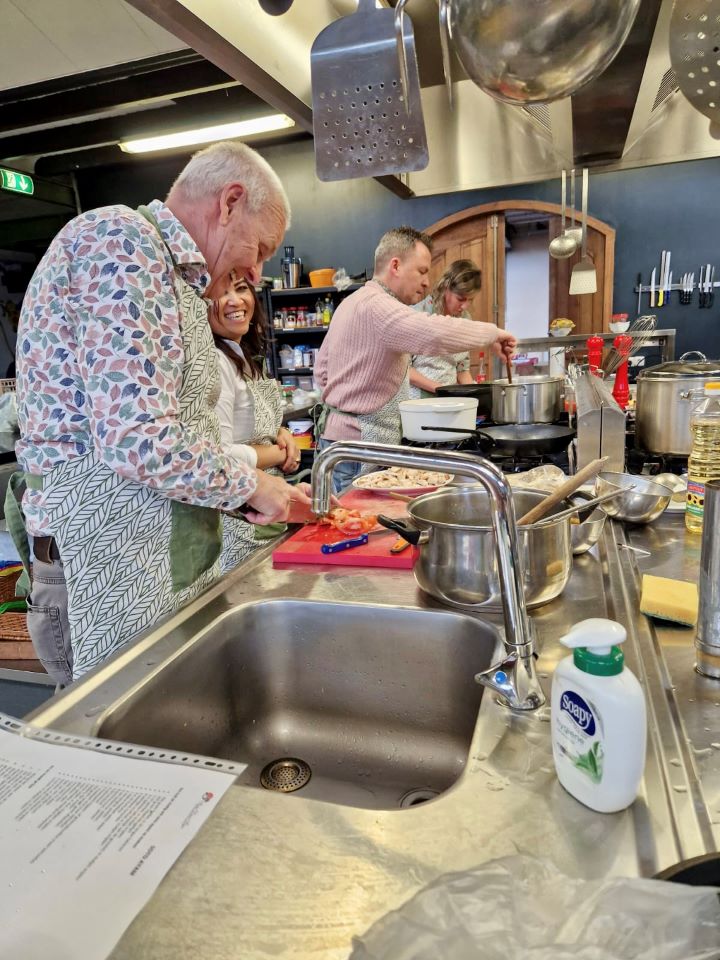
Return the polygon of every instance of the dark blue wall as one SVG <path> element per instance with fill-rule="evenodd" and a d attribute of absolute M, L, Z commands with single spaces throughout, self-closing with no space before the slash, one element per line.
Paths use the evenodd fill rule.
<path fill-rule="evenodd" d="M 589 213 L 617 228 L 613 311 L 636 314 L 637 296 L 633 291 L 638 271 L 648 283 L 653 265 L 659 268 L 661 249 L 671 248 L 674 279 L 687 270 L 698 273 L 701 262 L 716 263 L 716 278 L 720 283 L 720 158 L 591 175 Z M 401 200 L 371 179 L 322 184 L 315 178 L 312 142 L 305 140 L 263 151 L 285 185 L 293 208 L 293 222 L 284 242 L 293 244 L 307 269 L 344 266 L 352 274 L 371 268 L 373 250 L 380 235 L 389 227 L 403 223 L 422 228 L 465 207 L 501 199 L 532 199 L 559 202 L 559 180 Z M 128 172 L 128 168 L 86 173 L 79 178 L 83 208 L 114 202 L 137 204 L 165 194 L 183 160 L 143 165 Z M 680 306 L 674 293 L 671 305 L 658 311 L 659 326 L 678 329 L 677 353 L 697 348 L 716 358 L 720 357 L 720 294 L 711 310 L 697 308 L 697 296 L 692 306 Z M 266 273 L 279 275 L 279 259 L 269 262 Z M 650 310 L 647 295 L 643 300 L 642 312 Z"/>

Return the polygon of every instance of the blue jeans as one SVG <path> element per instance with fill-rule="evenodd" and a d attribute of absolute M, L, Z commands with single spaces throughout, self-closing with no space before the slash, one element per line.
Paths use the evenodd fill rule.
<path fill-rule="evenodd" d="M 350 486 L 354 478 L 359 475 L 362 465 L 361 463 L 353 461 L 345 461 L 338 465 L 334 470 L 332 480 L 333 494 L 339 495 L 345 492 Z M 330 440 L 325 438 L 321 438 L 318 445 L 318 449 L 322 450 L 332 445 L 335 441 Z"/>

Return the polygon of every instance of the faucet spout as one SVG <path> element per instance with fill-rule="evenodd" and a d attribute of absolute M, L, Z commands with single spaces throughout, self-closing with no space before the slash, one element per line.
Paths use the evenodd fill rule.
<path fill-rule="evenodd" d="M 519 566 L 516 520 L 510 488 L 500 470 L 488 460 L 464 453 L 372 443 L 340 441 L 319 452 L 312 469 L 312 511 L 319 516 L 328 514 L 331 504 L 331 479 L 334 468 L 343 461 L 353 461 L 382 466 L 395 466 L 450 473 L 478 481 L 488 492 L 490 499 L 500 581 L 502 588 L 505 645 L 508 655 L 503 662 L 476 676 L 477 681 L 495 690 L 507 705 L 516 710 L 533 710 L 546 702 L 535 669 L 535 636 L 527 611 Z"/>

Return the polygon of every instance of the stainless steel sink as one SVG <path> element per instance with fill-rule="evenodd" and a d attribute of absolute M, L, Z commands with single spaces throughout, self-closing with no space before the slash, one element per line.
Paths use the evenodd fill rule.
<path fill-rule="evenodd" d="M 290 758 L 292 763 L 269 771 L 271 783 L 294 786 L 311 774 L 297 794 L 351 806 L 385 809 L 411 806 L 449 789 L 464 769 L 483 691 L 473 676 L 489 666 L 500 639 L 493 626 L 459 613 L 386 606 L 287 600 L 247 603 L 219 617 L 101 716 L 95 732 L 102 737 L 213 756 L 248 763 L 240 783 L 260 788 L 262 770 L 275 761 Z"/>

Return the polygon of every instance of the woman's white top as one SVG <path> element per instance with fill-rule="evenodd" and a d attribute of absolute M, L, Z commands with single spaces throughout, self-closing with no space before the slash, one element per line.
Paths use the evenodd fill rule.
<path fill-rule="evenodd" d="M 219 349 L 217 353 L 220 378 L 220 396 L 215 408 L 220 424 L 222 442 L 227 452 L 253 467 L 257 466 L 257 452 L 245 442 L 254 435 L 254 402 L 245 380 L 231 360 Z M 226 339 L 225 343 L 242 359 L 243 354 L 239 345 Z"/>

